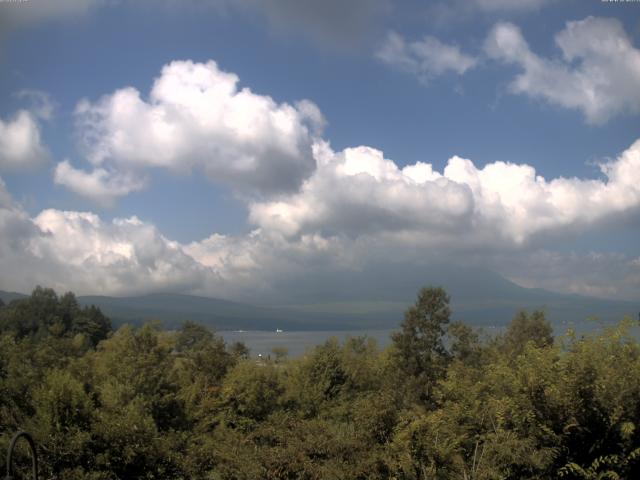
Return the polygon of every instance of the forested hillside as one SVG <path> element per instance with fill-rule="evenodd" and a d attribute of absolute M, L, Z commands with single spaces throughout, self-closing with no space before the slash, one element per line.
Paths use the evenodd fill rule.
<path fill-rule="evenodd" d="M 629 319 L 591 336 L 578 338 L 570 332 L 554 338 L 543 312 L 519 313 L 501 336 L 487 337 L 465 324 L 450 322 L 449 296 L 440 288 L 422 289 L 388 349 L 381 350 L 367 337 L 352 338 L 341 344 L 332 339 L 299 358 L 287 358 L 286 351 L 277 351 L 268 359 L 253 359 L 241 344 L 230 345 L 204 327 L 187 321 L 177 332 L 166 332 L 153 322 L 137 329 L 125 326 L 113 332 L 109 321 L 97 308 L 80 307 L 72 293 L 58 297 L 52 290 L 37 288 L 30 297 L 0 306 L 0 446 L 3 452 L 16 429 L 31 431 L 39 448 L 43 478 L 80 479 L 425 479 L 640 478 L 640 345 L 630 333 L 636 322 Z"/>

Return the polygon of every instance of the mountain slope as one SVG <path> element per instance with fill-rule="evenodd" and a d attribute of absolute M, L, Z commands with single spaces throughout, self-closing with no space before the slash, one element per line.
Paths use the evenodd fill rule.
<path fill-rule="evenodd" d="M 28 296 L 26 295 L 21 293 L 13 292 L 9 292 L 0 290 L 0 300 L 1 300 L 6 304 L 7 304 L 14 300 L 19 299 L 25 298 Z"/>
<path fill-rule="evenodd" d="M 306 321 L 293 312 L 261 307 L 214 298 L 168 293 L 159 293 L 132 297 L 81 296 L 77 298 L 82 305 L 94 304 L 117 323 L 131 322 L 136 323 L 152 320 L 161 320 L 166 327 L 171 328 L 179 326 L 185 319 L 208 325 L 217 329 L 251 329 L 302 328 Z M 319 326 L 311 318 L 309 323 L 315 328 Z"/>

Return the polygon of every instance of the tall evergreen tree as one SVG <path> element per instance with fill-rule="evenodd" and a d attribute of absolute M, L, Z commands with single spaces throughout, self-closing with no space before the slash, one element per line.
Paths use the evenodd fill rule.
<path fill-rule="evenodd" d="M 446 327 L 450 320 L 451 311 L 449 307 L 450 297 L 442 287 L 426 287 L 419 292 L 416 303 L 407 310 L 399 332 L 393 333 L 392 338 L 395 349 L 394 353 L 397 367 L 404 377 L 418 389 L 420 398 L 424 401 L 430 401 L 432 388 L 436 381 L 444 376 L 447 364 L 450 357 L 443 342 Z"/>

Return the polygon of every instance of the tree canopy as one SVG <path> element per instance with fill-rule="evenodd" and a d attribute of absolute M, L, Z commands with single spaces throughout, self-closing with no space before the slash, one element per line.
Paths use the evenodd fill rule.
<path fill-rule="evenodd" d="M 114 332 L 98 308 L 79 307 L 73 293 L 58 297 L 52 290 L 37 288 L 29 298 L 0 306 L 0 448 L 5 449 L 13 432 L 23 428 L 33 434 L 39 449 L 44 478 L 77 479 L 403 479 L 541 479 L 640 478 L 640 345 L 633 334 L 638 322 L 628 319 L 595 333 L 578 337 L 571 332 L 555 338 L 543 312 L 519 312 L 503 333 L 491 337 L 461 322 L 450 323 L 449 297 L 443 289 L 430 287 L 421 290 L 388 348 L 382 350 L 367 336 L 324 342 L 296 359 L 281 353 L 272 359 L 251 358 L 244 345 L 226 345 L 222 338 L 205 327 L 187 321 L 178 331 L 166 332 L 154 323 L 138 328 L 123 326 Z"/>

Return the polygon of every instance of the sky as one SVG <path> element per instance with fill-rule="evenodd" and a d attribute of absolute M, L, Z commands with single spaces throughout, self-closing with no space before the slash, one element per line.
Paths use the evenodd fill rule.
<path fill-rule="evenodd" d="M 640 2 L 585 0 L 452 0 L 446 1 L 340 0 L 58 0 L 0 1 L 0 289 L 27 292 L 39 284 L 82 294 L 127 295 L 169 291 L 264 303 L 320 302 L 320 292 L 347 279 L 359 296 L 374 300 L 382 285 L 390 291 L 402 287 L 404 278 L 444 266 L 489 269 L 523 286 L 616 299 L 640 300 Z"/>

